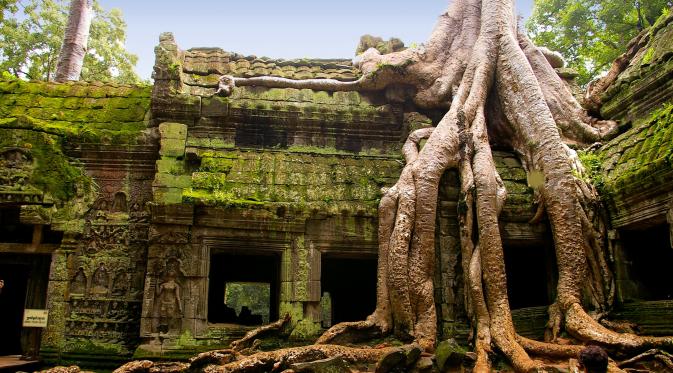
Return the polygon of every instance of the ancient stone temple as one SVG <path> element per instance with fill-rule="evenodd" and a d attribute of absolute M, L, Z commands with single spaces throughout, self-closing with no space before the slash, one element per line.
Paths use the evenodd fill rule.
<path fill-rule="evenodd" d="M 410 131 L 437 123 L 442 112 L 414 112 L 396 89 L 365 93 L 250 87 L 239 87 L 228 97 L 215 96 L 221 74 L 246 77 L 271 75 L 295 79 L 324 78 L 353 81 L 361 74 L 349 60 L 277 60 L 240 55 L 214 48 L 181 50 L 171 34 L 162 34 L 156 53 L 153 87 L 77 82 L 64 84 L 0 80 L 0 278 L 5 284 L 0 290 L 0 355 L 25 354 L 56 364 L 74 362 L 87 366 L 115 366 L 134 357 L 181 359 L 200 351 L 223 348 L 252 328 L 291 315 L 287 338 L 265 341 L 267 348 L 310 342 L 332 324 L 363 319 L 376 307 L 377 209 L 382 190 L 396 183 L 404 162 L 400 150 Z M 621 135 L 581 156 L 603 197 L 610 223 L 610 265 L 616 269 L 617 303 L 612 317 L 637 323 L 639 332 L 652 335 L 673 335 L 673 283 L 665 278 L 673 256 L 673 44 L 673 25 L 654 30 L 650 43 L 605 94 L 601 115 L 620 122 Z M 535 197 L 518 156 L 494 139 L 495 162 L 509 194 L 501 216 L 510 302 L 518 332 L 536 339 L 544 334 L 548 305 L 555 299 L 555 258 L 548 221 L 535 218 Z M 458 222 L 460 187 L 457 172 L 448 170 L 441 184 L 436 246 L 435 298 L 442 337 L 466 343 L 470 329 L 465 311 Z M 24 309 L 49 310 L 45 327 L 23 327 Z M 571 72 L 558 70 L 564 78 L 572 79 Z"/>

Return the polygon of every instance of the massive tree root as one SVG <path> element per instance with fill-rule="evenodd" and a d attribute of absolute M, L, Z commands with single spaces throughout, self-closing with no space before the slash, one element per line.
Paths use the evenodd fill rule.
<path fill-rule="evenodd" d="M 436 342 L 437 320 L 433 295 L 435 259 L 435 225 L 439 182 L 443 173 L 450 168 L 459 170 L 464 208 L 460 216 L 461 248 L 468 312 L 475 330 L 474 345 L 477 356 L 475 372 L 490 371 L 489 355 L 494 347 L 507 357 L 516 371 L 535 371 L 543 366 L 530 355 L 560 358 L 577 355 L 579 346 L 554 344 L 561 328 L 580 342 L 592 342 L 623 351 L 639 352 L 651 348 L 671 349 L 673 338 L 655 338 L 616 333 L 604 327 L 582 307 L 583 293 L 589 295 L 593 308 L 599 313 L 608 310 L 613 298 L 614 284 L 604 253 L 604 218 L 597 210 L 597 195 L 593 188 L 575 176 L 581 169 L 581 164 L 567 144 L 584 145 L 599 141 L 615 133 L 616 123 L 591 119 L 580 106 L 540 50 L 518 31 L 512 0 L 454 0 L 424 46 L 384 55 L 371 48 L 360 56 L 358 64 L 364 75 L 354 83 L 326 79 L 292 80 L 274 77 L 246 78 L 222 77 L 219 93 L 227 96 L 235 86 L 251 85 L 338 91 L 347 90 L 374 91 L 392 88 L 405 90 L 416 106 L 422 109 L 448 110 L 436 127 L 412 132 L 403 148 L 406 164 L 397 183 L 385 191 L 379 207 L 379 252 L 377 308 L 365 321 L 337 324 L 318 340 L 318 344 L 351 342 L 391 333 L 401 340 L 415 341 L 426 350 L 433 351 Z M 506 190 L 495 168 L 489 140 L 495 137 L 500 145 L 507 144 L 519 155 L 532 180 L 539 180 L 536 190 L 541 212 L 546 211 L 552 230 L 558 266 L 557 298 L 550 308 L 548 342 L 532 341 L 517 335 L 513 325 L 508 299 L 504 261 L 498 218 L 506 197 Z"/>

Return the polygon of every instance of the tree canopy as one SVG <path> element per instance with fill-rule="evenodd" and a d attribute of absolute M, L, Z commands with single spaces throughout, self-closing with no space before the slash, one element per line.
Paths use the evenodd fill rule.
<path fill-rule="evenodd" d="M 7 71 L 17 77 L 35 80 L 53 80 L 67 22 L 69 2 L 65 0 L 28 0 L 22 1 L 0 0 L 3 20 L 0 26 L 0 71 Z M 91 26 L 87 52 L 81 76 L 81 80 L 94 81 L 113 81 L 123 83 L 136 83 L 140 80 L 133 69 L 137 61 L 137 56 L 128 52 L 124 47 L 126 35 L 126 25 L 119 9 L 103 10 L 96 0 L 94 3 L 94 18 Z"/>
<path fill-rule="evenodd" d="M 535 44 L 560 52 L 566 59 L 570 67 L 576 69 L 580 74 L 579 83 L 584 85 L 601 73 L 607 70 L 615 59 L 624 52 L 629 41 L 643 29 L 653 24 L 660 15 L 673 5 L 672 0 L 630 0 L 626 1 L 616 0 L 535 0 L 533 13 L 526 23 L 526 27 Z"/>

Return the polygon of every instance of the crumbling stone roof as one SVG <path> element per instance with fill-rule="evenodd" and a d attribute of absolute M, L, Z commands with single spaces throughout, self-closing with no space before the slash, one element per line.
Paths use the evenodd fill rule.
<path fill-rule="evenodd" d="M 631 61 L 629 65 L 606 91 L 602 98 L 603 104 L 601 112 L 605 118 L 618 120 L 621 128 L 629 128 L 626 132 L 602 146 L 596 154 L 598 167 L 595 171 L 596 179 L 611 207 L 614 225 L 628 224 L 645 218 L 665 213 L 673 186 L 673 15 L 667 17 L 663 15 L 648 32 L 647 44 L 643 46 Z"/>
<path fill-rule="evenodd" d="M 213 74 L 220 75 L 231 75 L 239 77 L 252 77 L 269 75 L 294 79 L 321 78 L 329 78 L 346 81 L 356 80 L 359 76 L 359 72 L 352 64 L 350 60 L 344 59 L 295 59 L 291 60 L 273 59 L 266 57 L 244 56 L 237 53 L 227 52 L 218 48 L 193 48 L 184 52 L 183 72 L 204 76 Z"/>
<path fill-rule="evenodd" d="M 673 182 L 673 123 L 673 102 L 656 110 L 643 120 L 637 121 L 638 125 L 605 145 L 600 152 L 603 162 L 604 179 L 607 189 L 614 194 L 622 194 L 639 193 L 665 183 Z"/>
<path fill-rule="evenodd" d="M 207 97 L 214 95 L 219 79 L 222 75 L 231 75 L 239 77 L 276 76 L 291 79 L 327 78 L 345 81 L 357 80 L 360 76 L 360 71 L 347 59 L 295 59 L 291 60 L 271 59 L 267 57 L 247 56 L 232 52 L 228 52 L 218 48 L 194 48 L 187 50 L 180 50 L 172 33 L 163 33 L 160 37 L 160 44 L 155 48 L 156 58 L 153 76 L 155 80 L 155 96 L 170 94 L 183 94 Z"/>
<path fill-rule="evenodd" d="M 29 82 L 18 80 L 0 81 L 0 128 L 30 128 L 57 135 L 80 136 L 90 141 L 114 140 L 120 137 L 133 137 L 146 127 L 145 118 L 150 106 L 151 87 L 94 82 L 78 82 L 58 83 L 33 81 Z"/>
<path fill-rule="evenodd" d="M 673 101 L 673 14 L 666 16 L 662 16 L 648 31 L 647 45 L 641 48 L 615 82 L 608 87 L 602 98 L 601 113 L 603 117 L 635 124 L 639 121 L 647 121 L 650 112 L 659 108 L 662 104 Z"/>

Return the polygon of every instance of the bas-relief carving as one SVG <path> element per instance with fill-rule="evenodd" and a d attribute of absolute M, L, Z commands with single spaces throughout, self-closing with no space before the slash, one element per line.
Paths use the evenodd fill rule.
<path fill-rule="evenodd" d="M 82 295 L 82 296 L 86 294 L 87 282 L 87 278 L 84 272 L 84 267 L 79 267 L 76 273 L 72 278 L 70 282 L 70 294 L 75 295 Z"/>
<path fill-rule="evenodd" d="M 128 212 L 127 203 L 127 198 L 125 193 L 123 192 L 118 192 L 116 193 L 115 193 L 111 209 L 112 212 Z"/>
<path fill-rule="evenodd" d="M 13 147 L 9 148 L 0 149 L 0 193 L 0 201 L 15 203 L 43 203 L 43 193 L 36 188 L 30 185 L 30 179 L 34 169 L 34 160 L 29 149 Z"/>
<path fill-rule="evenodd" d="M 124 272 L 122 272 L 115 275 L 112 285 L 111 292 L 112 296 L 123 297 L 127 295 L 131 281 L 131 274 Z"/>
<path fill-rule="evenodd" d="M 94 272 L 92 279 L 92 284 L 91 293 L 94 295 L 104 296 L 108 294 L 109 288 L 109 275 L 107 270 L 104 264 L 100 263 L 98 268 Z"/>
<path fill-rule="evenodd" d="M 182 272 L 180 260 L 175 257 L 169 257 L 165 262 L 164 268 L 159 274 L 155 294 L 154 306 L 155 332 L 163 334 L 171 334 L 180 333 L 182 326 L 182 319 L 184 315 L 183 301 L 184 289 L 184 273 Z"/>
<path fill-rule="evenodd" d="M 28 149 L 18 148 L 10 148 L 0 152 L 0 185 L 14 189 L 19 189 L 26 186 L 33 169 L 33 158 Z"/>
<path fill-rule="evenodd" d="M 177 231 L 175 227 L 169 226 L 151 226 L 149 232 L 149 239 L 150 243 L 157 244 L 185 244 L 189 242 L 190 238 L 190 231 Z"/>

